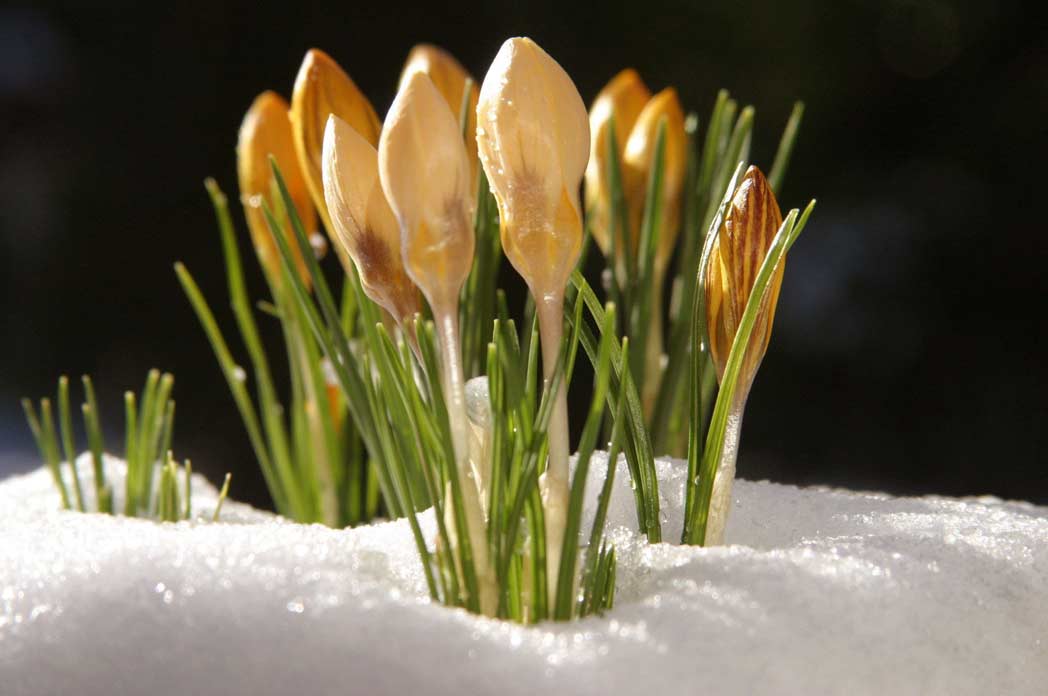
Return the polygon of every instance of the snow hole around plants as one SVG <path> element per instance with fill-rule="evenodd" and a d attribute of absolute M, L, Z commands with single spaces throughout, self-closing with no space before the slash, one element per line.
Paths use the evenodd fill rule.
<path fill-rule="evenodd" d="M 200 521 L 163 524 L 119 517 L 61 511 L 48 471 L 41 469 L 0 482 L 0 694 L 7 696 L 357 694 L 784 694 L 1043 694 L 1048 682 L 1048 508 L 993 499 L 907 498 L 738 480 L 724 547 L 706 549 L 647 543 L 638 535 L 628 473 L 620 461 L 607 524 L 619 558 L 616 607 L 605 615 L 571 623 L 522 627 L 431 604 L 408 526 L 403 520 L 344 530 L 297 524 L 228 500 L 219 523 L 207 523 L 218 493 L 203 477 L 193 477 L 193 502 Z M 679 539 L 683 502 L 684 462 L 658 460 L 665 539 Z M 591 517 L 607 460 L 598 453 L 590 473 L 586 517 Z M 106 466 L 119 492 L 124 464 L 107 458 Z M 89 460 L 82 456 L 77 464 L 88 482 Z M 424 529 L 433 536 L 432 515 L 423 515 Z"/>

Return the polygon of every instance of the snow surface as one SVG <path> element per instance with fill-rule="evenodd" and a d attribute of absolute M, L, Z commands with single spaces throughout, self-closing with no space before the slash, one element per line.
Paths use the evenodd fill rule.
<path fill-rule="evenodd" d="M 224 522 L 167 524 L 61 511 L 46 470 L 0 482 L 0 695 L 189 694 L 639 694 L 824 693 L 871 694 L 1044 694 L 1048 684 L 1048 508 L 991 499 L 903 498 L 737 480 L 725 547 L 706 549 L 640 543 L 625 468 L 620 464 L 608 523 L 620 557 L 617 605 L 609 614 L 573 623 L 521 627 L 430 604 L 408 528 L 402 521 L 343 531 L 296 524 L 233 502 L 222 509 Z M 666 539 L 680 536 L 682 462 L 659 461 Z M 213 506 L 216 490 L 197 477 L 193 501 L 204 513 Z M 590 474 L 593 491 L 603 478 L 605 464 L 599 459 Z M 123 464 L 111 459 L 106 465 L 118 480 Z"/>

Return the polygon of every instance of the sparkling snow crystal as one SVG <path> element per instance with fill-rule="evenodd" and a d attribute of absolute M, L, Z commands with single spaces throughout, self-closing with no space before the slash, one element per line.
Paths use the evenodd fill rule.
<path fill-rule="evenodd" d="M 1048 509 L 990 499 L 903 498 L 737 481 L 725 547 L 709 549 L 644 544 L 632 530 L 636 521 L 625 467 L 620 465 L 608 522 L 619 556 L 617 607 L 607 615 L 574 623 L 521 627 L 430 604 L 407 524 L 397 522 L 344 531 L 295 524 L 232 502 L 222 509 L 224 522 L 166 524 L 57 510 L 58 500 L 45 469 L 0 483 L 0 692 L 6 696 L 41 695 L 186 694 L 612 694 L 834 693 L 865 694 L 1044 693 L 1048 679 Z M 666 539 L 677 540 L 681 524 L 683 464 L 659 461 Z M 197 478 L 193 501 L 203 514 L 214 505 L 215 490 Z M 599 458 L 591 472 L 591 507 L 606 465 Z M 114 478 L 121 474 L 120 462 L 109 461 Z"/>

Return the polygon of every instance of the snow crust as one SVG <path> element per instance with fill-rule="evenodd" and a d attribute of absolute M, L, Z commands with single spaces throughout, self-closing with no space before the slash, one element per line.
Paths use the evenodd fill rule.
<path fill-rule="evenodd" d="M 1048 681 L 1048 508 L 991 499 L 905 498 L 737 480 L 725 547 L 706 549 L 646 544 L 634 533 L 635 515 L 627 474 L 621 462 L 608 522 L 619 556 L 617 605 L 609 614 L 575 623 L 521 627 L 430 604 L 408 527 L 401 521 L 342 531 L 293 523 L 229 501 L 221 523 L 189 522 L 169 524 L 61 511 L 46 470 L 0 482 L 0 692 L 6 696 L 146 694 L 369 694 L 747 694 L 751 693 L 1042 694 Z M 665 539 L 680 538 L 683 463 L 660 459 Z M 194 482 L 194 505 L 207 516 L 216 489 L 199 477 Z M 607 465 L 598 457 L 591 472 L 591 506 Z M 123 464 L 109 459 L 107 468 L 119 480 Z"/>

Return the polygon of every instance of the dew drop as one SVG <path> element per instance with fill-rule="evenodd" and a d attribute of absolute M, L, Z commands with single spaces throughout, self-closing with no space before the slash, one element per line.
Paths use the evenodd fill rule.
<path fill-rule="evenodd" d="M 242 383 L 246 381 L 247 377 L 245 370 L 241 366 L 237 365 L 232 368 L 232 378 L 238 382 Z"/>
<path fill-rule="evenodd" d="M 314 254 L 317 259 L 322 259 L 326 256 L 328 249 L 328 243 L 326 237 L 320 233 L 314 232 L 309 237 L 309 241 Z"/>
<path fill-rule="evenodd" d="M 333 364 L 329 358 L 325 357 L 321 362 L 321 366 L 325 381 L 328 386 L 338 386 L 339 384 L 338 376 L 333 365 Z"/>

